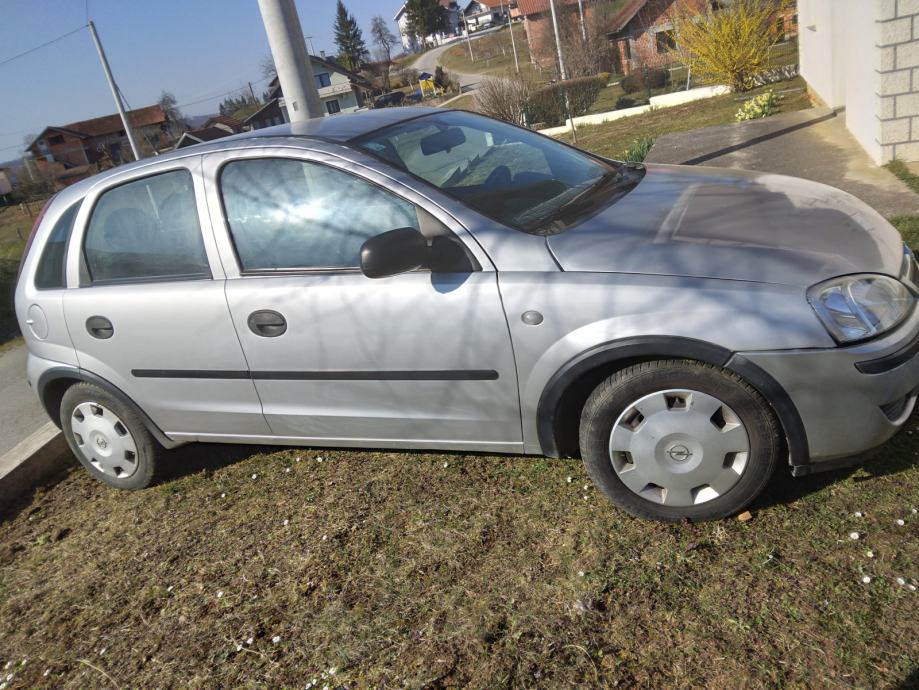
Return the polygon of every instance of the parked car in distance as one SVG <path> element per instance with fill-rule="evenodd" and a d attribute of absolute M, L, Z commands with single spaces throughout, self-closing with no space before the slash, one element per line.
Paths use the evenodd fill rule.
<path fill-rule="evenodd" d="M 798 476 L 850 464 L 891 437 L 911 415 L 919 386 L 917 264 L 893 228 L 866 204 L 834 188 L 784 176 L 710 168 L 629 164 L 607 160 L 522 128 L 471 113 L 427 108 L 386 108 L 250 132 L 123 166 L 78 183 L 50 199 L 31 234 L 16 291 L 16 311 L 28 348 L 28 380 L 87 471 L 112 486 L 131 489 L 149 485 L 164 450 L 188 442 L 263 443 L 333 447 L 430 449 L 581 456 L 598 489 L 631 514 L 662 520 L 713 520 L 748 506 L 780 465 Z"/>
<path fill-rule="evenodd" d="M 373 102 L 373 107 L 377 108 L 394 107 L 403 105 L 405 98 L 405 93 L 401 91 L 393 91 L 376 98 Z"/>

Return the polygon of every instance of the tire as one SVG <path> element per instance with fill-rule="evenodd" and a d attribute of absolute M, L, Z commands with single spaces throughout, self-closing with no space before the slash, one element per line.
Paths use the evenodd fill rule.
<path fill-rule="evenodd" d="M 151 484 L 155 476 L 158 462 L 164 450 L 133 411 L 116 396 L 95 385 L 85 382 L 72 385 L 63 396 L 60 408 L 62 429 L 69 446 L 81 464 L 97 479 L 115 488 L 130 490 L 145 488 Z"/>
<path fill-rule="evenodd" d="M 688 360 L 660 360 L 635 365 L 615 373 L 599 385 L 589 397 L 581 413 L 579 441 L 583 462 L 595 485 L 618 506 L 636 517 L 668 522 L 714 520 L 733 514 L 747 506 L 765 488 L 784 449 L 784 439 L 770 405 L 759 393 L 734 374 L 715 366 Z"/>

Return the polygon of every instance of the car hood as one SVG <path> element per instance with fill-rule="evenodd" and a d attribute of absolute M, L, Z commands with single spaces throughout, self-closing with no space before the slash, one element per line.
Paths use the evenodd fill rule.
<path fill-rule="evenodd" d="M 570 230 L 547 238 L 548 246 L 564 271 L 641 273 L 755 281 L 806 287 L 830 277 L 854 273 L 881 273 L 898 277 L 903 261 L 902 241 L 896 230 L 871 207 L 843 191 L 817 183 L 787 176 L 705 167 L 648 165 L 643 179 L 631 192 Z"/>

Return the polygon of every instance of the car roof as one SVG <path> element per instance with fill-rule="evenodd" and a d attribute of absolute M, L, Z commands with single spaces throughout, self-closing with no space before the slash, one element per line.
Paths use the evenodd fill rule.
<path fill-rule="evenodd" d="M 271 145 L 270 140 L 300 138 L 339 144 L 343 144 L 352 139 L 382 128 L 427 115 L 445 111 L 438 108 L 411 106 L 378 109 L 339 114 L 249 131 L 186 147 L 105 170 L 67 187 L 56 195 L 56 205 L 70 204 L 81 198 L 94 185 L 109 176 L 129 170 L 143 167 L 152 163 L 195 156 L 219 150 L 252 146 Z"/>

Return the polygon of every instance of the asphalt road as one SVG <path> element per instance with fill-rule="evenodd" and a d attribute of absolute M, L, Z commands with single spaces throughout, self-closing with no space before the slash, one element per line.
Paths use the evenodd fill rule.
<path fill-rule="evenodd" d="M 415 62 L 412 67 L 420 72 L 429 72 L 433 75 L 439 63 L 440 57 L 446 50 L 457 45 L 465 46 L 466 38 L 461 38 L 423 53 Z M 482 80 L 482 75 L 457 72 L 453 70 L 447 70 L 450 76 L 458 81 L 462 91 L 467 92 L 475 89 Z M 472 42 L 501 29 L 497 28 L 482 31 L 470 36 Z"/>
<path fill-rule="evenodd" d="M 20 342 L 0 346 L 0 456 L 5 453 L 49 421 L 45 412 L 33 391 L 28 386 L 25 374 L 26 356 L 26 347 Z"/>

